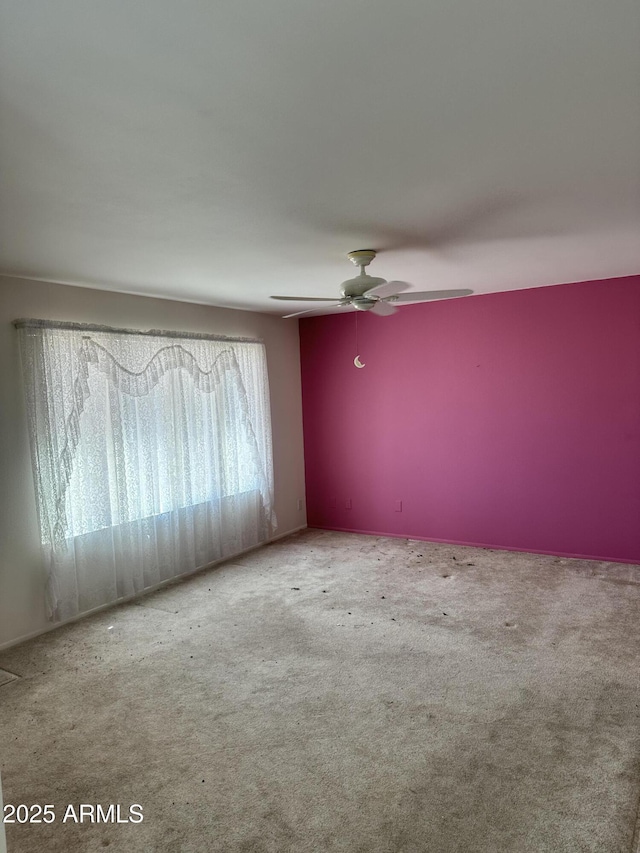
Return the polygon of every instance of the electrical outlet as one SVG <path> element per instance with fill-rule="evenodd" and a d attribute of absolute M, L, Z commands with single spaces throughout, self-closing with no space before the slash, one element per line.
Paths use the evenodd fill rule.
<path fill-rule="evenodd" d="M 398 512 L 402 512 L 402 501 L 400 500 L 396 500 L 395 503 L 395 511 Z"/>
<path fill-rule="evenodd" d="M 349 510 L 352 508 L 352 502 L 351 498 L 347 498 L 345 502 L 345 508 Z"/>
<path fill-rule="evenodd" d="M 297 507 L 298 511 L 302 511 L 303 509 L 303 500 L 299 498 L 297 500 Z"/>

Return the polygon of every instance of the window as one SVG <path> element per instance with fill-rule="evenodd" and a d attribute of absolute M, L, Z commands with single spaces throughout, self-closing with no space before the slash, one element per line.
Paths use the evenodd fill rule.
<path fill-rule="evenodd" d="M 258 341 L 172 333 L 144 333 L 41 321 L 19 321 L 35 484 L 43 548 L 50 568 L 48 588 L 51 618 L 64 618 L 139 591 L 267 539 L 275 527 L 269 396 L 264 345 Z"/>

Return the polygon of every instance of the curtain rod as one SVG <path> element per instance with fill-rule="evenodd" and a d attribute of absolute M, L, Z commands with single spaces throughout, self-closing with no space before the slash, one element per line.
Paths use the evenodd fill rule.
<path fill-rule="evenodd" d="M 180 339 L 189 339 L 244 343 L 263 343 L 263 339 L 246 337 L 237 337 L 195 332 L 182 332 L 166 330 L 144 330 L 125 328 L 116 328 L 104 325 L 36 319 L 18 319 L 12 322 L 16 328 L 31 329 L 53 329 L 114 334 L 119 334 Z"/>

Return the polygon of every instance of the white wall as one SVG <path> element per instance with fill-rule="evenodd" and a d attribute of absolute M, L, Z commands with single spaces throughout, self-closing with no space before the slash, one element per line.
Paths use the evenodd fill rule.
<path fill-rule="evenodd" d="M 40 558 L 36 510 L 16 331 L 11 322 L 23 317 L 97 323 L 121 327 L 205 332 L 260 337 L 266 343 L 271 393 L 275 486 L 275 508 L 278 519 L 278 535 L 306 524 L 305 512 L 297 509 L 297 500 L 304 497 L 304 475 L 298 323 L 268 315 L 19 279 L 0 276 L 0 646 L 50 627 L 45 615 L 43 590 L 44 578 Z"/>

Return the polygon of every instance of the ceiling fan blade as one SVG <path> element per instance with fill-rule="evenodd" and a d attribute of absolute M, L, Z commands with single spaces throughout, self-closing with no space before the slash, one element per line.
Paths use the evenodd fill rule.
<path fill-rule="evenodd" d="M 401 281 L 390 281 L 372 288 L 366 292 L 366 296 L 374 295 L 381 298 L 394 295 L 410 289 L 411 285 L 407 282 Z"/>
<path fill-rule="evenodd" d="M 471 295 L 474 290 L 466 289 L 452 289 L 448 290 L 417 292 L 409 292 L 400 294 L 396 296 L 389 297 L 389 301 L 394 303 L 399 302 L 421 302 L 425 301 L 447 299 Z"/>
<path fill-rule="evenodd" d="M 387 316 L 396 313 L 398 309 L 392 305 L 385 301 L 378 301 L 369 311 L 374 314 L 381 316 Z"/>
<path fill-rule="evenodd" d="M 307 314 L 315 313 L 319 313 L 323 311 L 323 309 L 319 307 L 308 309 L 283 316 L 283 319 L 287 319 Z M 341 307 L 347 303 L 336 302 L 333 300 L 335 306 L 326 306 L 327 308 L 332 307 Z"/>
<path fill-rule="evenodd" d="M 336 298 L 312 297 L 307 297 L 285 296 L 270 296 L 270 298 L 278 300 L 293 301 L 301 302 L 302 301 L 317 301 L 334 302 Z"/>

